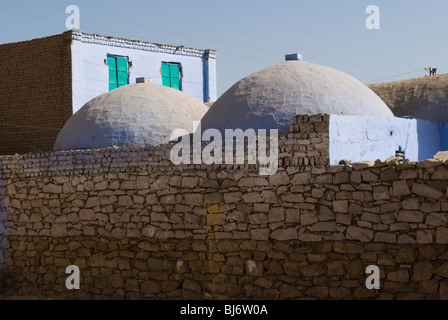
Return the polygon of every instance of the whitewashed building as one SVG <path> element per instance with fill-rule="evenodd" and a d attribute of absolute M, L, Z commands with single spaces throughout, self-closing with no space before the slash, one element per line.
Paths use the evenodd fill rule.
<path fill-rule="evenodd" d="M 203 102 L 216 101 L 217 96 L 216 81 L 216 50 L 205 50 L 133 40 L 86 33 L 79 31 L 72 31 L 71 57 L 72 67 L 73 114 L 93 98 L 123 85 L 135 83 L 137 78 L 146 77 L 152 78 L 154 83 L 178 89 Z"/>
<path fill-rule="evenodd" d="M 0 45 L 0 67 L 2 78 L 0 85 L 0 154 L 39 152 L 52 150 L 58 134 L 69 118 L 79 110 L 90 100 L 121 86 L 137 83 L 137 78 L 151 78 L 153 83 L 162 85 L 180 90 L 202 103 L 217 101 L 216 80 L 216 51 L 189 48 L 182 46 L 167 45 L 86 33 L 74 29 L 61 34 L 25 41 Z"/>

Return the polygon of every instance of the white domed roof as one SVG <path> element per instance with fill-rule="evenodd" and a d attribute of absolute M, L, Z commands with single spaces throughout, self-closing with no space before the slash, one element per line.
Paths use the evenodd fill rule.
<path fill-rule="evenodd" d="M 55 145 L 53 150 L 67 150 L 129 145 L 154 145 L 169 142 L 172 131 L 176 129 L 184 129 L 191 133 L 193 129 L 193 121 L 199 121 L 208 109 L 203 103 L 181 91 L 164 86 L 145 83 L 140 83 L 123 86 L 94 98 L 87 103 L 69 119 L 58 135 Z"/>
<path fill-rule="evenodd" d="M 240 128 L 244 130 L 250 128 L 257 129 L 279 129 L 279 133 L 285 133 L 289 132 L 294 115 L 323 113 L 336 114 L 350 114 L 393 117 L 393 114 L 385 103 L 369 88 L 351 76 L 334 69 L 302 61 L 295 60 L 282 62 L 255 73 L 239 81 L 220 97 L 212 106 L 202 119 L 202 130 L 213 128 L 220 130 Z"/>

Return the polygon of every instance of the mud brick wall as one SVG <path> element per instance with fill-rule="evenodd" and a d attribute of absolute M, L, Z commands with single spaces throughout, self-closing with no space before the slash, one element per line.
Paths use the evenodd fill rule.
<path fill-rule="evenodd" d="M 448 299 L 448 196 L 448 162 L 431 160 L 407 164 L 383 163 L 333 166 L 309 164 L 318 159 L 314 152 L 324 155 L 328 150 L 321 146 L 325 136 L 325 115 L 296 117 L 290 134 L 280 137 L 281 164 L 277 173 L 271 176 L 260 176 L 256 165 L 173 165 L 169 160 L 170 145 L 141 148 L 114 148 L 0 157 L 0 212 L 3 218 L 0 229 L 0 242 L 4 257 L 2 285 L 3 295 L 29 295 L 61 298 L 118 299 L 263 299 Z M 81 290 L 68 291 L 65 287 L 65 267 L 76 264 L 81 270 Z M 377 264 L 381 273 L 381 289 L 367 291 L 365 268 Z"/>
<path fill-rule="evenodd" d="M 0 155 L 14 154 L 33 153 L 52 150 L 55 141 L 59 131 L 72 114 L 71 59 L 71 32 L 65 32 L 64 34 L 22 42 L 0 45 L 0 64 L 2 79 L 0 83 Z"/>

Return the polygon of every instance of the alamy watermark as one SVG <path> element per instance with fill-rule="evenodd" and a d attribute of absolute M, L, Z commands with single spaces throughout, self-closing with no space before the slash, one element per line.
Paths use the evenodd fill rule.
<path fill-rule="evenodd" d="M 366 269 L 366 274 L 369 275 L 366 280 L 365 283 L 366 287 L 369 291 L 374 289 L 379 290 L 380 288 L 380 270 L 378 266 L 373 265 L 369 265 Z"/>
<path fill-rule="evenodd" d="M 379 30 L 380 28 L 380 10 L 378 6 L 374 5 L 369 5 L 366 9 L 365 13 L 369 15 L 366 20 L 365 24 L 367 29 L 370 30 L 375 30 L 373 29 Z"/>
<path fill-rule="evenodd" d="M 69 274 L 71 275 L 67 277 L 65 284 L 67 289 L 70 290 L 76 289 L 76 290 L 80 289 L 80 270 L 78 266 L 74 265 L 69 265 L 66 269 L 65 273 Z"/>
<path fill-rule="evenodd" d="M 177 129 L 172 132 L 169 140 L 182 139 L 171 149 L 170 158 L 173 164 L 177 165 L 182 164 L 205 164 L 209 165 L 214 164 L 245 164 L 247 159 L 247 164 L 259 164 L 259 168 L 260 175 L 272 175 L 276 173 L 278 169 L 278 129 L 270 129 L 269 136 L 267 136 L 267 129 L 259 129 L 257 133 L 254 129 L 248 129 L 244 131 L 241 129 L 226 129 L 223 137 L 220 130 L 214 129 L 207 129 L 202 134 L 200 122 L 196 121 L 193 124 L 194 132 L 192 142 L 189 132 L 183 129 Z M 245 153 L 246 138 L 247 140 L 247 156 Z M 202 142 L 209 142 L 203 149 Z M 269 140 L 269 156 L 267 145 Z M 224 157 L 223 154 L 223 146 L 224 148 Z"/>
<path fill-rule="evenodd" d="M 77 29 L 78 31 L 80 28 L 80 10 L 78 6 L 74 5 L 70 5 L 66 7 L 66 14 L 70 14 L 66 19 L 66 28 L 69 30 Z"/>

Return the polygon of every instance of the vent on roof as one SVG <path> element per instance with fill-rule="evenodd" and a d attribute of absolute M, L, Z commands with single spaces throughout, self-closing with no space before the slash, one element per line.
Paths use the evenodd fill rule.
<path fill-rule="evenodd" d="M 153 79 L 149 77 L 138 77 L 140 78 L 136 78 L 136 83 L 144 83 L 151 84 L 153 83 Z"/>
<path fill-rule="evenodd" d="M 292 53 L 294 54 L 289 54 L 285 55 L 285 61 L 298 60 L 302 60 L 302 55 L 298 53 Z"/>

